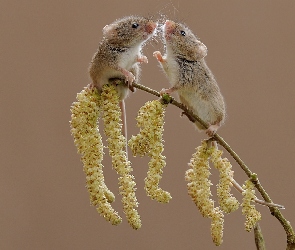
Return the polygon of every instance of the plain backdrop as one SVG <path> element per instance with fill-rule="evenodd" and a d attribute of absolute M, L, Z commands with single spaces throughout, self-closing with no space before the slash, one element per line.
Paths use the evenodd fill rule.
<path fill-rule="evenodd" d="M 186 117 L 180 118 L 180 110 L 173 106 L 167 107 L 164 137 L 167 162 L 160 186 L 171 193 L 173 198 L 169 204 L 159 204 L 145 195 L 144 180 L 148 167 L 148 158 L 131 158 L 138 189 L 136 193 L 140 204 L 138 209 L 143 223 L 142 228 L 136 232 L 129 226 L 123 213 L 117 183 L 117 175 L 111 166 L 107 150 L 105 150 L 104 171 L 107 185 L 116 195 L 115 208 L 123 218 L 123 223 L 117 227 L 109 224 L 90 205 L 81 163 L 71 136 L 69 124 L 71 103 L 75 101 L 76 95 L 90 82 L 87 68 L 102 36 L 102 28 L 116 19 L 131 14 L 160 17 L 163 13 L 170 19 L 183 21 L 198 35 L 208 48 L 207 62 L 217 79 L 226 101 L 228 117 L 225 124 L 218 132 L 226 140 L 258 177 L 274 202 L 284 205 L 287 209 L 281 212 L 295 226 L 294 174 L 295 152 L 294 146 L 295 106 L 295 58 L 295 1 L 222 1 L 178 0 L 160 1 L 110 0 L 58 1 L 54 0 L 6 1 L 1 0 L 0 5 L 0 113 L 0 249 L 73 249 L 140 249 L 145 250 L 188 249 L 216 249 L 210 238 L 210 220 L 202 217 L 188 195 L 184 176 L 189 160 L 202 139 L 206 138 L 205 133 L 198 133 Z M 244 231 L 244 217 L 240 210 L 225 216 L 224 243 L 217 249 L 255 249 L 253 233 Z M 170 85 L 152 55 L 155 50 L 164 51 L 159 39 L 144 47 L 144 53 L 149 59 L 149 64 L 143 65 L 141 83 L 154 89 L 159 90 Z M 268 208 L 257 205 L 257 209 L 262 213 L 261 227 L 265 238 L 267 249 L 285 249 L 286 237 L 282 226 L 269 212 Z M 138 132 L 135 119 L 138 109 L 147 101 L 155 98 L 139 90 L 126 101 L 129 136 Z M 237 180 L 241 184 L 248 178 L 230 157 Z M 213 195 L 218 179 L 218 172 L 212 168 Z M 233 193 L 241 202 L 241 195 L 233 189 Z"/>

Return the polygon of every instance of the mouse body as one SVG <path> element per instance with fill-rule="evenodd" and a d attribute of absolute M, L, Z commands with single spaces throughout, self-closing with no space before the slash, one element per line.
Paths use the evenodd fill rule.
<path fill-rule="evenodd" d="M 129 85 L 117 84 L 116 86 L 119 96 L 122 113 L 123 127 L 123 134 L 127 137 L 126 113 L 124 101 L 130 92 L 130 90 L 134 93 L 134 89 L 132 85 L 133 82 L 138 82 L 140 75 L 140 63 L 148 63 L 147 57 L 142 54 L 142 49 L 146 42 L 155 34 L 157 23 L 148 18 L 137 16 L 128 16 L 117 20 L 103 28 L 103 38 L 99 44 L 98 48 L 91 61 L 89 69 L 89 74 L 92 80 L 90 86 L 95 87 L 101 92 L 103 84 L 108 84 L 114 82 L 115 79 L 124 79 Z"/>
<path fill-rule="evenodd" d="M 214 76 L 206 63 L 204 58 L 207 54 L 207 48 L 192 32 L 186 25 L 169 20 L 167 20 L 163 27 L 163 38 L 165 46 L 165 54 L 163 57 L 159 51 L 155 51 L 153 55 L 156 57 L 167 76 L 172 87 L 168 89 L 162 89 L 160 93 L 162 94 L 166 93 L 170 94 L 175 91 L 177 92 L 181 103 L 185 105 L 190 109 L 210 126 L 206 131 L 209 136 L 213 136 L 217 130 L 224 122 L 226 113 L 224 99 L 220 91 L 220 89 Z M 195 123 L 198 129 L 203 130 L 205 129 L 200 123 L 196 122 Z"/>

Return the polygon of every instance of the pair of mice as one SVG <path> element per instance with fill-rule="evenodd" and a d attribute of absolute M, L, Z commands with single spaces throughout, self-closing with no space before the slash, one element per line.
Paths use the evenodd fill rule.
<path fill-rule="evenodd" d="M 155 51 L 153 55 L 158 61 L 166 74 L 171 85 L 171 88 L 161 90 L 160 94 L 169 93 L 176 91 L 181 102 L 190 109 L 210 126 L 205 131 L 209 136 L 213 136 L 219 127 L 223 124 L 225 117 L 225 107 L 224 100 L 217 83 L 212 73 L 205 62 L 204 58 L 207 54 L 207 48 L 192 32 L 186 25 L 169 20 L 166 21 L 162 28 L 163 41 L 165 45 L 165 55 L 163 56 L 159 51 Z M 93 56 L 89 69 L 90 76 L 92 80 L 92 86 L 96 87 L 101 91 L 103 84 L 108 84 L 110 80 L 116 78 L 125 79 L 129 86 L 118 85 L 117 88 L 120 99 L 120 106 L 122 110 L 123 124 L 125 136 L 127 137 L 124 99 L 128 96 L 129 90 L 133 91 L 132 82 L 138 82 L 140 74 L 140 69 L 139 64 L 148 62 L 147 57 L 142 54 L 142 49 L 146 42 L 155 35 L 158 24 L 151 19 L 137 16 L 129 16 L 117 20 L 110 25 L 106 25 L 103 29 L 103 38 L 99 45 L 97 52 Z M 206 129 L 196 121 L 196 125 L 201 131 Z"/>

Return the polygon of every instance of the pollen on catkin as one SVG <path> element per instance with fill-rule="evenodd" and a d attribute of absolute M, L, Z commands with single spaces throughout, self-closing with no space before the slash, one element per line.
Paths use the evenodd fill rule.
<path fill-rule="evenodd" d="M 210 198 L 212 195 L 210 190 L 210 186 L 213 185 L 209 179 L 210 174 L 209 158 L 211 153 L 207 147 L 206 141 L 202 141 L 202 145 L 196 148 L 196 153 L 194 153 L 188 165 L 192 168 L 187 170 L 185 174 L 185 178 L 188 182 L 187 186 L 188 190 L 188 193 L 191 197 L 193 201 L 196 205 L 203 217 L 211 218 L 214 207 L 214 201 Z"/>
<path fill-rule="evenodd" d="M 158 100 L 154 100 L 148 102 L 139 110 L 137 118 L 137 126 L 140 127 L 140 131 L 138 135 L 132 136 L 128 143 L 128 144 L 131 149 L 134 156 L 143 156 L 147 154 L 151 159 L 149 163 L 149 169 L 147 173 L 147 177 L 145 179 L 145 189 L 148 196 L 160 202 L 164 203 L 168 203 L 172 197 L 169 192 L 165 191 L 159 187 L 159 183 L 162 177 L 163 169 L 166 165 L 165 158 L 162 154 L 164 149 L 163 142 L 163 130 L 165 110 L 165 106 Z"/>
<path fill-rule="evenodd" d="M 211 236 L 212 240 L 216 246 L 218 246 L 222 244 L 223 240 L 223 235 L 224 215 L 220 209 L 219 207 L 215 207 L 213 213 L 212 212 L 211 223 Z"/>
<path fill-rule="evenodd" d="M 113 225 L 118 225 L 122 220 L 116 211 L 111 207 L 110 202 L 114 201 L 115 197 L 113 193 L 106 186 L 104 181 L 102 160 L 103 158 L 103 146 L 97 123 L 100 112 L 99 105 L 100 107 L 100 98 L 96 89 L 85 88 L 84 90 L 77 94 L 77 102 L 72 103 L 71 112 L 72 113 L 70 122 L 72 135 L 74 138 L 74 142 L 78 151 L 81 155 L 81 159 L 83 163 L 83 169 L 86 175 L 86 185 L 90 198 L 90 203 L 95 206 L 97 206 L 97 210 L 101 216 L 102 216 Z"/>
<path fill-rule="evenodd" d="M 260 219 L 261 221 L 261 213 L 256 210 L 254 205 L 251 205 L 251 201 L 253 201 L 256 197 L 255 195 L 254 184 L 249 180 L 248 179 L 242 187 L 244 191 L 242 193 L 244 197 L 243 199 L 242 206 L 242 213 L 244 214 L 246 219 L 245 224 L 245 230 L 249 232 L 250 232 L 255 225 Z"/>
<path fill-rule="evenodd" d="M 202 216 L 211 219 L 211 236 L 214 243 L 217 246 L 221 245 L 223 240 L 223 230 L 224 216 L 222 210 L 218 207 L 214 207 L 214 201 L 210 198 L 211 194 L 210 187 L 212 184 L 209 178 L 210 174 L 210 170 L 209 159 L 215 149 L 212 147 L 208 148 L 207 141 L 204 140 L 200 146 L 196 148 L 196 153 L 193 154 L 192 158 L 189 163 L 190 169 L 186 171 L 185 176 L 186 181 L 188 181 L 187 187 L 188 189 L 188 193 L 196 205 Z"/>
<path fill-rule="evenodd" d="M 104 122 L 104 131 L 107 138 L 109 153 L 112 159 L 112 165 L 119 175 L 119 188 L 122 198 L 123 210 L 127 218 L 129 224 L 135 229 L 139 229 L 141 226 L 141 220 L 139 214 L 135 208 L 139 206 L 135 194 L 136 188 L 136 184 L 134 180 L 134 176 L 131 175 L 132 169 L 130 161 L 128 161 L 127 156 L 127 152 L 125 151 L 126 139 L 122 134 L 122 128 L 121 111 L 119 105 L 119 97 L 116 88 L 112 85 L 104 85 L 102 89 L 101 98 L 101 102 L 102 118 Z"/>
<path fill-rule="evenodd" d="M 217 147 L 213 147 L 213 151 L 211 155 L 211 160 L 215 167 L 215 168 L 219 170 L 219 184 L 217 184 L 217 194 L 220 207 L 223 212 L 228 213 L 235 211 L 239 208 L 239 204 L 238 200 L 234 197 L 232 195 L 230 192 L 233 185 L 231 181 L 233 179 L 233 175 L 232 166 L 228 159 L 226 158 L 221 158 L 221 156 L 223 152 L 222 151 L 217 149 Z"/>

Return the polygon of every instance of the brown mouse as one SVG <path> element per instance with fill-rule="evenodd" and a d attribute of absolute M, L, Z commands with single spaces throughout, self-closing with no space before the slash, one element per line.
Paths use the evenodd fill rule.
<path fill-rule="evenodd" d="M 122 111 L 123 131 L 127 138 L 126 115 L 124 99 L 128 96 L 129 89 L 133 91 L 132 83 L 139 81 L 140 70 L 139 63 L 148 63 L 147 57 L 143 56 L 141 51 L 146 41 L 154 35 L 157 25 L 157 23 L 148 18 L 136 16 L 128 16 L 117 20 L 103 28 L 103 38 L 97 50 L 92 59 L 89 69 L 89 73 L 93 83 L 90 85 L 97 87 L 100 92 L 103 85 L 110 83 L 111 80 L 118 79 L 124 79 L 128 84 L 128 86 L 120 84 L 117 87 L 120 99 L 120 106 Z"/>
<path fill-rule="evenodd" d="M 178 93 L 180 101 L 190 109 L 210 126 L 206 131 L 209 136 L 213 136 L 217 130 L 223 123 L 226 116 L 224 99 L 221 93 L 218 85 L 213 74 L 207 65 L 204 58 L 207 54 L 207 48 L 192 32 L 188 27 L 183 24 L 168 20 L 167 20 L 163 27 L 163 38 L 166 51 L 163 57 L 159 51 L 154 51 L 154 55 L 160 63 L 166 74 L 172 87 L 168 89 L 162 89 L 161 94 L 166 93 L 170 94 L 175 91 Z M 201 130 L 205 129 L 200 123 L 196 122 L 196 126 Z"/>

